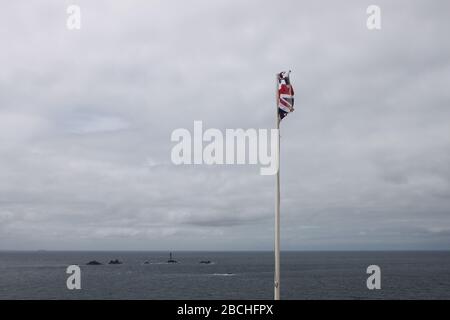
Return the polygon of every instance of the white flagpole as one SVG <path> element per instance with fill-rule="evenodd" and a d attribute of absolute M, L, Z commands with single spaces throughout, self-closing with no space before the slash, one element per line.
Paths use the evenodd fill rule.
<path fill-rule="evenodd" d="M 276 184 L 276 190 L 275 213 L 275 225 L 274 227 L 275 231 L 274 250 L 275 260 L 274 283 L 274 300 L 280 300 L 280 129 L 280 121 L 278 107 L 279 99 L 278 78 L 278 74 L 276 77 L 276 128 L 278 131 L 278 138 L 276 159 L 277 163 Z"/>

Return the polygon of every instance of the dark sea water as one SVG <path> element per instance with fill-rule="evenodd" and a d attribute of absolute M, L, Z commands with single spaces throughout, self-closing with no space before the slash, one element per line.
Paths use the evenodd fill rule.
<path fill-rule="evenodd" d="M 176 264 L 167 264 L 168 252 L 0 252 L 0 299 L 273 299 L 273 254 L 269 252 L 174 252 L 174 258 L 180 263 Z M 282 275 L 281 290 L 283 299 L 450 299 L 450 252 L 282 252 Z M 82 274 L 81 281 L 82 290 L 68 290 L 66 286 L 66 267 L 73 264 L 80 265 Z M 381 290 L 368 290 L 366 286 L 366 267 L 373 264 L 381 266 Z M 91 260 L 98 260 L 106 265 L 92 266 L 84 265 Z M 123 261 L 123 265 L 107 265 L 108 260 L 117 259 Z M 210 260 L 214 263 L 207 265 L 199 264 L 199 260 Z M 146 265 L 142 263 L 147 260 L 151 263 Z"/>

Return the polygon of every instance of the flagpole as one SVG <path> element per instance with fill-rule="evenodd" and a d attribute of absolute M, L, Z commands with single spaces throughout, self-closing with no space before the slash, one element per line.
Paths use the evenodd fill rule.
<path fill-rule="evenodd" d="M 278 75 L 276 77 L 276 128 L 278 131 L 277 139 L 278 139 L 276 154 L 277 167 L 276 180 L 275 213 L 275 223 L 274 230 L 275 228 L 274 247 L 275 264 L 274 277 L 274 300 L 280 300 L 280 129 L 280 121 L 278 107 L 279 100 Z"/>

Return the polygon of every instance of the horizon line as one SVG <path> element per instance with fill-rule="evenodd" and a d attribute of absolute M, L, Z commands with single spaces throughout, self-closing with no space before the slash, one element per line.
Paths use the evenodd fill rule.
<path fill-rule="evenodd" d="M 261 249 L 250 249 L 208 250 L 200 249 L 196 250 L 190 249 L 154 249 L 150 250 L 138 249 L 0 249 L 0 252 L 268 252 L 273 253 L 273 250 Z M 284 250 L 280 252 L 428 252 L 450 252 L 450 249 L 288 249 Z"/>

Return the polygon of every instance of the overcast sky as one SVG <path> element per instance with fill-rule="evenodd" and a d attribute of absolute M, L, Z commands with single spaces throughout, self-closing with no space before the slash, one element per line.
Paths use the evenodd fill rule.
<path fill-rule="evenodd" d="M 193 129 L 193 120 L 202 120 L 205 128 L 272 128 L 274 123 L 274 73 L 291 68 L 296 97 L 296 111 L 282 121 L 281 189 L 282 207 L 282 249 L 296 250 L 333 249 L 450 249 L 450 44 L 448 39 L 450 2 L 446 1 L 252 1 L 232 0 L 210 1 L 19 1 L 3 1 L 0 16 L 0 249 L 216 250 L 273 249 L 274 176 L 260 176 L 258 166 L 175 166 L 170 159 L 172 130 L 179 128 Z M 382 7 L 382 30 L 370 32 L 366 27 L 366 7 L 372 3 Z M 81 6 L 81 30 L 69 31 L 66 26 L 68 4 Z"/>

